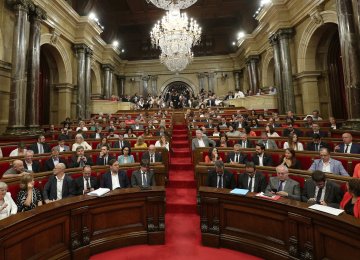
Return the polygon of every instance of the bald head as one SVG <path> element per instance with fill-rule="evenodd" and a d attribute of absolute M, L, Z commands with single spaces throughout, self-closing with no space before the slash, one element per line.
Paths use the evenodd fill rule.
<path fill-rule="evenodd" d="M 345 133 L 342 135 L 342 139 L 345 145 L 352 143 L 352 135 L 349 133 Z"/>

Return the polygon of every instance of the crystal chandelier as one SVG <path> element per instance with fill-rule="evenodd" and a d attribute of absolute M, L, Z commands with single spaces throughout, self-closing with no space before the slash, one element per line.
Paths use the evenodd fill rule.
<path fill-rule="evenodd" d="M 147 2 L 149 2 L 153 3 L 156 7 L 167 10 L 176 9 L 185 9 L 189 7 L 194 4 L 198 0 L 147 0 Z"/>
<path fill-rule="evenodd" d="M 195 20 L 191 18 L 190 21 L 185 14 L 181 14 L 179 9 L 172 9 L 167 12 L 165 17 L 155 25 L 150 34 L 152 43 L 156 47 L 160 47 L 161 51 L 160 61 L 167 66 L 169 70 L 178 72 L 184 69 L 193 59 L 193 54 L 190 48 L 199 43 L 201 35 L 201 29 Z"/>

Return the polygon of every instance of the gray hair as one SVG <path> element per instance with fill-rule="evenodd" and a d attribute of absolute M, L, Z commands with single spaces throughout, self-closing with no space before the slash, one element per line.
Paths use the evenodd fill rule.
<path fill-rule="evenodd" d="M 279 172 L 283 170 L 284 171 L 287 173 L 289 172 L 288 167 L 287 167 L 282 164 L 276 167 L 276 172 Z"/>
<path fill-rule="evenodd" d="M 64 171 L 66 169 L 66 165 L 63 163 L 59 163 L 56 165 L 59 165 Z"/>
<path fill-rule="evenodd" d="M 27 149 L 26 154 L 32 154 L 33 156 L 34 152 L 33 150 L 28 150 Z"/>
<path fill-rule="evenodd" d="M 7 189 L 8 185 L 4 182 L 0 182 L 0 189 Z"/>
<path fill-rule="evenodd" d="M 215 160 L 214 166 L 217 168 L 223 168 L 224 166 L 224 165 L 223 161 L 219 160 L 217 160 L 216 162 Z"/>

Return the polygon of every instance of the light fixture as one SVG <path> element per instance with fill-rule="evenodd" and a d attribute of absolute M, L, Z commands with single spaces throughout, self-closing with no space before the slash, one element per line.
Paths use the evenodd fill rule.
<path fill-rule="evenodd" d="M 154 26 L 150 34 L 152 43 L 156 47 L 160 47 L 162 52 L 160 56 L 160 61 L 167 66 L 169 70 L 177 72 L 182 70 L 193 60 L 193 54 L 191 48 L 195 45 L 199 43 L 201 35 L 201 29 L 195 20 L 191 18 L 190 22 L 186 14 L 181 14 L 179 9 L 173 9 L 166 12 L 166 16 Z"/>
<path fill-rule="evenodd" d="M 196 0 L 147 0 L 148 4 L 150 2 L 154 4 L 157 7 L 165 10 L 180 9 L 186 9 L 198 1 Z"/>
<path fill-rule="evenodd" d="M 238 40 L 244 37 L 245 37 L 245 33 L 242 31 L 238 33 L 237 38 Z"/>
<path fill-rule="evenodd" d="M 112 44 L 114 47 L 118 47 L 119 46 L 119 42 L 116 40 L 115 41 L 114 40 Z"/>

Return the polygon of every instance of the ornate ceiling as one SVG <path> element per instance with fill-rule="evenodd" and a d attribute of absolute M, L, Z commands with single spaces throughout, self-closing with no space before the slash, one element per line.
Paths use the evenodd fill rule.
<path fill-rule="evenodd" d="M 120 48 L 126 50 L 121 55 L 123 59 L 133 60 L 146 59 L 154 59 L 158 58 L 160 51 L 152 48 L 150 41 L 149 33 L 155 23 L 164 16 L 165 11 L 157 8 L 145 0 L 67 0 L 80 15 L 87 15 L 91 12 L 95 13 L 99 19 L 99 21 L 105 28 L 102 34 L 103 39 L 108 43 L 118 40 L 120 43 Z M 260 0 L 198 0 L 196 4 L 185 10 L 189 17 L 196 19 L 202 28 L 203 32 L 201 43 L 194 50 L 196 56 L 229 54 L 235 51 L 232 43 L 236 38 L 237 33 L 241 30 L 250 33 L 255 29 L 257 22 L 252 16 L 260 5 Z"/>

